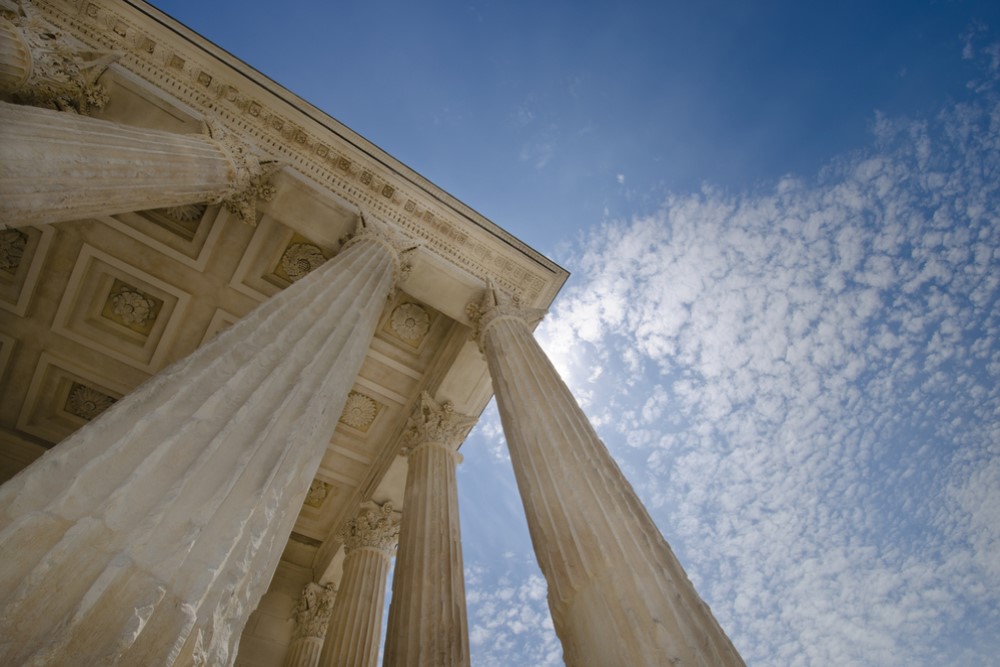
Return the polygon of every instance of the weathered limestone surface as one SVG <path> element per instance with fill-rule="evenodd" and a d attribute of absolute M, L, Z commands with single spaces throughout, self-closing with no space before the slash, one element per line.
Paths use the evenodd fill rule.
<path fill-rule="evenodd" d="M 454 412 L 450 404 L 439 405 L 426 391 L 409 423 L 406 438 L 409 465 L 406 482 L 399 549 L 393 583 L 384 662 L 385 667 L 434 665 L 438 667 L 469 666 L 470 659 L 456 480 L 457 449 L 476 420 Z"/>
<path fill-rule="evenodd" d="M 391 503 L 386 503 L 378 511 L 367 510 L 348 522 L 340 535 L 344 542 L 345 554 L 342 580 L 319 663 L 321 667 L 377 667 L 387 575 L 398 538 L 399 524 L 392 520 L 393 511 Z"/>
<path fill-rule="evenodd" d="M 253 152 L 216 126 L 211 136 L 145 129 L 58 111 L 0 102 L 0 220 L 11 226 L 33 225 L 204 202 L 223 203 L 248 223 L 255 223 L 254 205 L 257 197 L 274 195 L 265 180 L 278 164 L 259 160 Z"/>
<path fill-rule="evenodd" d="M 365 228 L 335 258 L 269 301 L 187 358 L 166 369 L 0 487 L 0 665 L 229 665 L 245 622 L 266 588 L 363 360 L 401 261 L 391 242 Z"/>
<path fill-rule="evenodd" d="M 87 114 L 90 110 L 103 108 L 108 100 L 107 91 L 96 82 L 109 64 L 116 60 L 119 54 L 108 51 L 95 51 L 73 42 L 55 26 L 41 18 L 28 1 L 24 0 L 19 4 L 11 0 L 3 0 L 0 4 L 0 95 L 13 102 Z"/>
<path fill-rule="evenodd" d="M 691 584 L 678 561 L 561 378 L 532 335 L 530 326 L 541 317 L 541 311 L 523 308 L 490 287 L 481 303 L 469 309 L 488 363 L 513 466 L 538 562 L 548 584 L 548 602 L 567 666 L 634 666 L 675 665 L 711 667 L 744 665 L 742 659 Z"/>
<path fill-rule="evenodd" d="M 335 587 L 330 583 L 326 587 L 310 582 L 304 589 L 299 603 L 295 611 L 295 628 L 288 652 L 284 663 L 285 667 L 314 667 L 318 665 L 323 644 L 332 611 L 336 593 Z"/>

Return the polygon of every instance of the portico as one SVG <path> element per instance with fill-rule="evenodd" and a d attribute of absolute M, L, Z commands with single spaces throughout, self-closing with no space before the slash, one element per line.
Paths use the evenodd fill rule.
<path fill-rule="evenodd" d="M 139 0 L 26 0 L 0 4 L 0 217 L 0 351 L 0 516 L 0 662 L 5 664 L 236 665 L 255 667 L 379 664 L 381 620 L 388 613 L 385 665 L 469 665 L 456 473 L 462 441 L 495 393 L 536 551 L 549 587 L 549 604 L 568 665 L 741 665 L 742 661 L 688 580 L 666 543 L 531 333 L 568 276 L 564 270 L 347 128 Z M 390 609 L 382 609 L 391 559 L 396 559 Z"/>

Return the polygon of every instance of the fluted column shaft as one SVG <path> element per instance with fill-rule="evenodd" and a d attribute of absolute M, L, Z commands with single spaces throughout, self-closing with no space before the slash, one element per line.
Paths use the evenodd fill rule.
<path fill-rule="evenodd" d="M 492 291 L 480 308 L 479 335 L 490 373 L 536 556 L 548 584 L 548 599 L 554 626 L 563 646 L 567 666 L 677 665 L 710 667 L 743 665 L 743 661 L 694 589 L 660 532 L 531 332 L 525 313 Z"/>
<path fill-rule="evenodd" d="M 0 487 L 0 665 L 229 665 L 245 622 L 266 589 L 367 350 L 401 260 L 391 244 L 365 230 L 329 262 L 267 302 L 188 357 L 167 368 Z"/>
<path fill-rule="evenodd" d="M 176 133 L 134 127 L 74 114 L 0 102 L 0 220 L 11 226 L 33 225 L 205 202 L 244 201 L 253 194 L 245 192 L 258 186 L 265 170 L 251 153 L 206 135 Z"/>
<path fill-rule="evenodd" d="M 319 637 L 301 637 L 293 640 L 289 647 L 284 664 L 285 667 L 316 667 L 319 663 L 324 639 Z"/>
<path fill-rule="evenodd" d="M 30 48 L 17 26 L 6 18 L 0 16 L 0 93 L 12 93 L 22 88 L 27 82 L 32 72 L 32 61 Z"/>
<path fill-rule="evenodd" d="M 469 666 L 470 658 L 456 477 L 457 449 L 475 420 L 454 413 L 448 404 L 440 406 L 424 393 L 408 432 L 408 469 L 404 494 L 404 508 L 393 584 L 384 660 L 385 667 L 420 667 L 431 665 L 438 667 Z"/>
<path fill-rule="evenodd" d="M 339 592 L 334 607 L 319 663 L 320 667 L 377 667 L 387 577 L 398 536 L 399 526 L 390 522 L 392 507 L 389 503 L 379 512 L 368 511 L 350 522 L 345 536 L 345 558 Z"/>

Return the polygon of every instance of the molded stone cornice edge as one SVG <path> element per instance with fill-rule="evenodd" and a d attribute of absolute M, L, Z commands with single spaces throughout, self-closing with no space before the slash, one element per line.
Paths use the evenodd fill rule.
<path fill-rule="evenodd" d="M 486 229 L 470 220 L 475 227 L 453 223 L 450 214 L 431 197 L 420 195 L 400 177 L 386 173 L 386 168 L 314 118 L 299 118 L 301 124 L 293 120 L 288 110 L 277 111 L 244 90 L 255 90 L 259 98 L 275 94 L 241 74 L 233 77 L 234 69 L 194 43 L 169 32 L 150 34 L 142 22 L 158 20 L 150 13 L 144 17 L 126 3 L 110 3 L 105 0 L 39 0 L 53 21 L 72 27 L 75 33 L 92 42 L 125 52 L 120 65 L 198 110 L 215 112 L 232 131 L 253 136 L 264 150 L 277 154 L 314 182 L 399 227 L 415 238 L 423 240 L 432 252 L 483 280 L 493 279 L 498 285 L 532 303 L 549 303 L 567 276 L 563 270 L 500 228 Z M 523 253 L 519 256 L 502 251 L 505 244 Z"/>

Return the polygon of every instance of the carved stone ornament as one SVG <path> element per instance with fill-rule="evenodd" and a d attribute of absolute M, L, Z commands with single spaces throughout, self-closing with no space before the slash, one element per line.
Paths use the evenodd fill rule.
<path fill-rule="evenodd" d="M 203 204 L 189 204 L 153 210 L 161 214 L 170 219 L 179 222 L 192 222 L 199 221 L 204 215 L 208 207 Z"/>
<path fill-rule="evenodd" d="M 305 504 L 312 507 L 317 508 L 321 507 L 328 495 L 331 485 L 320 480 L 314 480 L 311 484 L 305 500 Z"/>
<path fill-rule="evenodd" d="M 304 587 L 299 602 L 294 611 L 295 627 L 293 631 L 292 640 L 307 637 L 325 638 L 336 594 L 336 588 L 332 583 L 321 586 L 311 581 Z"/>
<path fill-rule="evenodd" d="M 270 181 L 270 177 L 284 166 L 281 162 L 270 160 L 262 160 L 252 151 L 250 147 L 229 131 L 216 118 L 208 118 L 205 122 L 209 135 L 229 158 L 233 171 L 228 190 L 222 197 L 209 203 L 222 203 L 229 212 L 235 215 L 242 221 L 252 226 L 256 225 L 256 200 L 271 201 L 276 194 L 276 189 Z"/>
<path fill-rule="evenodd" d="M 348 396 L 340 421 L 347 425 L 360 430 L 366 430 L 372 423 L 378 411 L 378 406 L 375 400 L 358 392 L 351 391 Z"/>
<path fill-rule="evenodd" d="M 327 261 L 320 248 L 314 245 L 305 243 L 290 244 L 281 257 L 281 267 L 292 282 L 296 282 Z"/>
<path fill-rule="evenodd" d="M 66 411 L 88 421 L 92 420 L 115 403 L 116 399 L 88 386 L 74 382 L 71 387 L 65 406 Z"/>
<path fill-rule="evenodd" d="M 481 350 L 483 336 L 490 326 L 499 319 L 512 318 L 519 319 L 532 328 L 544 317 L 547 311 L 543 309 L 525 307 L 521 303 L 519 297 L 510 295 L 498 289 L 492 281 L 488 281 L 486 289 L 480 302 L 467 304 L 466 313 L 473 325 L 473 337 L 478 343 Z"/>
<path fill-rule="evenodd" d="M 390 325 L 393 331 L 402 339 L 409 342 L 419 342 L 427 334 L 430 324 L 430 317 L 426 310 L 417 304 L 413 303 L 404 303 L 394 309 L 390 317 Z"/>
<path fill-rule="evenodd" d="M 23 232 L 16 229 L 4 229 L 0 231 L 0 269 L 12 274 L 16 272 L 20 265 L 23 258 L 27 243 L 29 237 Z"/>
<path fill-rule="evenodd" d="M 0 8 L 2 15 L 0 21 L 8 21 L 17 28 L 25 50 L 29 74 L 25 80 L 8 92 L 11 100 L 18 103 L 86 114 L 103 108 L 108 102 L 108 92 L 96 81 L 112 63 L 122 55 L 114 51 L 96 50 L 72 43 L 62 31 L 41 17 L 27 2 L 15 3 L 7 1 Z"/>
<path fill-rule="evenodd" d="M 357 517 L 346 522 L 343 528 L 337 533 L 337 537 L 343 542 L 346 554 L 357 548 L 365 547 L 380 550 L 391 556 L 397 543 L 400 528 L 400 524 L 393 520 L 393 507 L 391 502 L 387 502 L 376 510 L 365 510 Z"/>
<path fill-rule="evenodd" d="M 118 291 L 110 296 L 113 313 L 121 319 L 125 325 L 139 325 L 143 324 L 152 318 L 155 305 L 144 293 L 123 285 Z"/>
<path fill-rule="evenodd" d="M 408 454 L 419 445 L 425 443 L 433 443 L 445 446 L 454 451 L 459 447 L 478 419 L 455 412 L 452 402 L 438 403 L 427 391 L 421 393 L 419 402 L 408 421 L 404 436 L 404 454 Z"/>
<path fill-rule="evenodd" d="M 394 275 L 394 285 L 398 285 L 405 281 L 412 269 L 412 261 L 409 256 L 419 246 L 387 224 L 383 222 L 368 218 L 361 212 L 354 232 L 343 239 L 342 249 L 346 249 L 352 245 L 365 241 L 376 241 L 391 251 L 395 260 Z"/>

